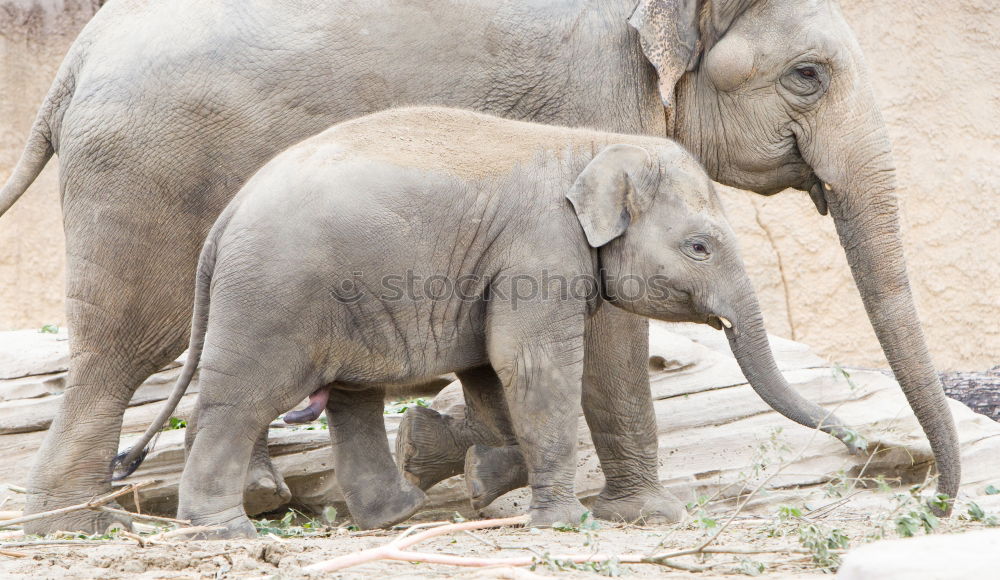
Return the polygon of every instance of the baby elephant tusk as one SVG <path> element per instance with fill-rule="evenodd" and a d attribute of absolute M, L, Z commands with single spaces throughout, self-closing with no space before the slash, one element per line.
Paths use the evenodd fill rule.
<path fill-rule="evenodd" d="M 727 318 L 723 317 L 717 317 L 725 328 L 729 329 L 733 328 L 733 325 Z"/>

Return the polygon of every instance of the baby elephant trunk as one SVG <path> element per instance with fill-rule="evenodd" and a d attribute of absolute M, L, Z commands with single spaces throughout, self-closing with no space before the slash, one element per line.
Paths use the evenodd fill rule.
<path fill-rule="evenodd" d="M 832 413 L 799 395 L 787 382 L 779 370 L 771 349 L 758 303 L 753 292 L 749 290 L 736 310 L 737 316 L 725 330 L 732 351 L 746 379 L 758 395 L 772 408 L 789 419 L 804 426 L 823 431 L 841 440 L 852 455 L 865 450 L 866 444 L 857 433 L 847 428 L 845 423 Z"/>

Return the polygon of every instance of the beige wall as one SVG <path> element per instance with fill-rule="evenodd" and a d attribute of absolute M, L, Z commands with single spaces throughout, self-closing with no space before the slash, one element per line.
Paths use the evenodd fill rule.
<path fill-rule="evenodd" d="M 80 30 L 98 8 L 99 0 L 0 0 L 0 180 L 6 180 L 16 163 L 37 110 L 49 88 L 64 54 Z M 51 162 L 26 194 L 0 219 L 0 331 L 59 323 L 63 321 L 64 249 L 59 197 L 57 163 Z"/>
<path fill-rule="evenodd" d="M 879 0 L 842 0 L 843 9 L 867 54 L 875 90 L 894 141 L 901 189 L 902 222 L 913 284 L 934 359 L 940 369 L 980 369 L 1000 363 L 1000 107 L 1000 14 L 993 0 Z M 724 192 L 730 218 L 740 233 L 751 273 L 759 289 L 769 327 L 774 333 L 804 341 L 832 360 L 847 364 L 885 366 L 856 292 L 829 218 L 819 217 L 805 193 L 787 192 L 768 199 L 736 191 Z M 54 163 L 0 223 L 0 329 L 35 327 L 62 320 L 63 250 Z M 14 164 L 27 131 L 67 46 L 98 2 L 18 1 L 13 6 L 46 6 L 27 19 L 23 7 L 13 13 L 31 25 L 7 23 L 0 7 L 0 178 L 6 178 Z"/>

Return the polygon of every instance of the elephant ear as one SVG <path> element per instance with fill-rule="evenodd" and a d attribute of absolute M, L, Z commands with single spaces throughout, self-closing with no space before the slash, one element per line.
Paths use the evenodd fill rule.
<path fill-rule="evenodd" d="M 700 53 L 699 26 L 699 10 L 702 3 L 697 0 L 641 0 L 629 20 L 629 24 L 638 32 L 642 50 L 657 72 L 659 92 L 664 106 L 669 109 L 672 105 L 675 85 L 683 74 L 695 68 Z"/>
<path fill-rule="evenodd" d="M 735 20 L 757 0 L 640 0 L 628 23 L 638 32 L 642 49 L 646 57 L 657 71 L 659 92 L 664 106 L 671 109 L 675 85 L 683 74 L 696 68 L 700 55 L 710 49 L 726 32 Z"/>
<path fill-rule="evenodd" d="M 576 179 L 566 196 L 573 206 L 590 246 L 596 248 L 601 247 L 624 233 L 629 225 L 648 205 L 655 190 L 653 179 L 658 177 L 659 172 L 647 150 L 633 145 L 617 144 L 607 147 L 597 154 Z"/>

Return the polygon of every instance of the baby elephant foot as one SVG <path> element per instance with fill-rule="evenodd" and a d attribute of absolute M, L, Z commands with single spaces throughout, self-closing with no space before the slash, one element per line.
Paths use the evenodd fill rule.
<path fill-rule="evenodd" d="M 348 496 L 348 507 L 355 524 L 364 529 L 388 528 L 407 519 L 420 509 L 427 502 L 427 496 L 423 490 L 402 479 L 401 484 L 397 490 L 385 489 L 380 490 L 379 497 L 374 501 L 366 501 L 359 505 Z"/>
<path fill-rule="evenodd" d="M 509 491 L 528 485 L 528 471 L 518 446 L 496 447 L 477 444 L 468 449 L 465 460 L 465 480 L 472 507 L 476 510 L 480 510 L 488 506 L 495 500 Z"/>
<path fill-rule="evenodd" d="M 180 539 L 191 540 L 218 540 L 241 539 L 252 539 L 257 537 L 257 530 L 248 517 L 239 508 L 234 508 L 213 516 L 196 515 L 186 515 L 182 509 L 178 515 L 181 519 L 187 519 L 191 521 L 193 528 L 179 533 Z"/>
<path fill-rule="evenodd" d="M 533 507 L 529 510 L 530 522 L 530 527 L 552 527 L 556 525 L 565 526 L 579 526 L 588 510 L 575 497 L 562 503 L 548 505 L 541 507 Z"/>
<path fill-rule="evenodd" d="M 603 492 L 599 495 L 594 504 L 593 514 L 597 518 L 613 521 L 622 521 L 630 523 L 661 524 L 669 524 L 681 521 L 686 515 L 684 504 L 672 494 L 663 488 L 659 488 L 630 495 L 622 496 L 611 499 L 606 497 Z"/>
<path fill-rule="evenodd" d="M 254 515 L 271 511 L 287 504 L 291 498 L 291 492 L 277 468 L 273 463 L 267 451 L 266 435 L 256 444 L 244 485 L 244 508 L 247 514 Z"/>
<path fill-rule="evenodd" d="M 254 515 L 273 511 L 289 503 L 292 493 L 279 474 L 270 472 L 271 470 L 251 468 L 244 490 L 244 508 L 248 514 Z"/>
<path fill-rule="evenodd" d="M 423 490 L 427 490 L 437 483 L 452 476 L 462 473 L 465 465 L 465 455 L 467 447 L 458 446 L 448 424 L 449 419 L 430 408 L 415 406 L 407 410 L 400 424 L 396 441 L 396 460 L 405 478 Z"/>

